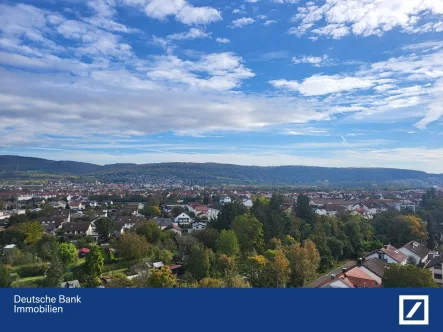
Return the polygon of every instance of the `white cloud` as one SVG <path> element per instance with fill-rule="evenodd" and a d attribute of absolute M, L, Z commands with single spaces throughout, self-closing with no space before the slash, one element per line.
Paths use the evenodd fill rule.
<path fill-rule="evenodd" d="M 266 20 L 264 24 L 265 25 L 267 26 L 268 25 L 274 24 L 278 22 L 275 20 Z"/>
<path fill-rule="evenodd" d="M 209 7 L 196 7 L 183 0 L 122 0 L 125 4 L 136 7 L 144 11 L 147 16 L 164 21 L 169 16 L 174 16 L 176 20 L 187 25 L 200 24 L 208 24 L 222 20 L 221 14 L 217 9 Z"/>
<path fill-rule="evenodd" d="M 187 32 L 177 33 L 167 36 L 167 39 L 172 40 L 184 40 L 193 39 L 210 38 L 211 33 L 208 33 L 201 29 L 197 28 L 192 28 Z"/>
<path fill-rule="evenodd" d="M 368 79 L 353 77 L 346 77 L 337 75 L 333 76 L 315 75 L 304 80 L 300 83 L 296 81 L 290 81 L 282 79 L 269 81 L 270 84 L 277 88 L 282 88 L 300 92 L 302 95 L 311 96 L 315 96 L 322 95 L 344 91 L 350 91 L 356 89 L 366 89 L 371 87 L 376 83 Z"/>
<path fill-rule="evenodd" d="M 310 64 L 316 67 L 331 65 L 334 62 L 325 54 L 319 57 L 313 56 L 311 56 L 293 57 L 291 61 L 295 64 Z"/>
<path fill-rule="evenodd" d="M 418 33 L 436 31 L 443 31 L 443 22 L 439 21 L 435 21 L 436 17 L 443 14 L 443 1 L 439 0 L 346 0 L 323 0 L 323 5 L 309 1 L 305 6 L 298 8 L 298 12 L 292 19 L 304 28 L 295 27 L 289 30 L 294 34 L 301 36 L 311 29 L 311 32 L 317 35 L 339 39 L 351 33 L 360 36 L 381 35 L 395 28 L 402 28 L 404 32 L 413 33 Z M 321 20 L 326 21 L 326 25 L 321 26 Z"/>
<path fill-rule="evenodd" d="M 267 17 L 266 15 L 257 15 L 257 18 L 260 19 L 264 20 L 268 18 Z"/>
<path fill-rule="evenodd" d="M 230 43 L 230 40 L 226 38 L 216 38 L 216 42 L 219 43 L 223 44 Z"/>
<path fill-rule="evenodd" d="M 237 9 L 233 9 L 232 12 L 234 14 L 246 14 L 246 11 L 245 10 L 236 8 Z"/>
<path fill-rule="evenodd" d="M 250 18 L 242 17 L 242 18 L 232 21 L 231 27 L 234 28 L 242 28 L 246 26 L 254 23 L 255 21 L 254 19 Z"/>

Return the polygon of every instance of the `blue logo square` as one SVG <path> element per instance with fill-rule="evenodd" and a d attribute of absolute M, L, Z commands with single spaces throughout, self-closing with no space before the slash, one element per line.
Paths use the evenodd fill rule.
<path fill-rule="evenodd" d="M 424 320 L 425 313 L 424 306 L 424 301 L 422 300 L 404 300 L 404 317 L 403 317 L 405 321 L 412 320 Z"/>

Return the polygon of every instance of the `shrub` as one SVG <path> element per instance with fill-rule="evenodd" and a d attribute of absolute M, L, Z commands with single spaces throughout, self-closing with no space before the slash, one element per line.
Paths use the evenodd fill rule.
<path fill-rule="evenodd" d="M 33 264 L 23 265 L 18 267 L 16 270 L 17 274 L 22 278 L 24 278 L 38 276 L 44 275 L 46 271 L 48 268 L 48 264 L 46 263 L 35 263 Z"/>

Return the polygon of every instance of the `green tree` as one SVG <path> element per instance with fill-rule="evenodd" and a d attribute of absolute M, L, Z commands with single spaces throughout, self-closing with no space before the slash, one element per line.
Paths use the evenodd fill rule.
<path fill-rule="evenodd" d="M 123 260 L 128 261 L 138 261 L 145 258 L 151 254 L 150 247 L 144 236 L 132 233 L 125 233 L 118 236 L 115 240 L 111 241 L 111 246 L 116 249 L 118 254 Z"/>
<path fill-rule="evenodd" d="M 18 224 L 13 225 L 7 228 L 6 233 L 22 234 L 20 238 L 24 238 L 24 244 L 34 244 L 38 242 L 42 237 L 44 230 L 40 223 L 36 221 L 26 222 Z"/>
<path fill-rule="evenodd" d="M 54 256 L 51 261 L 50 265 L 46 273 L 46 277 L 44 283 L 45 287 L 55 288 L 60 287 L 61 282 L 63 281 L 64 269 L 63 263 L 60 260 L 57 256 Z"/>
<path fill-rule="evenodd" d="M 416 265 L 417 265 L 417 260 L 412 256 L 408 256 L 407 260 L 407 264 Z"/>
<path fill-rule="evenodd" d="M 148 243 L 155 244 L 156 244 L 161 240 L 163 236 L 163 232 L 155 221 L 149 221 L 145 222 L 136 229 L 136 233 L 145 237 Z"/>
<path fill-rule="evenodd" d="M 0 264 L 0 288 L 8 288 L 11 286 L 11 282 L 10 273 L 6 266 L 1 263 Z"/>
<path fill-rule="evenodd" d="M 249 214 L 244 214 L 235 218 L 232 224 L 232 230 L 236 233 L 237 237 L 242 253 L 250 253 L 254 251 L 261 252 L 263 251 L 264 247 L 262 224 L 253 216 Z"/>
<path fill-rule="evenodd" d="M 302 194 L 298 196 L 297 201 L 294 208 L 294 213 L 295 211 L 296 216 L 306 221 L 310 221 L 313 217 L 313 213 L 309 203 L 310 203 L 310 198 L 307 196 Z"/>
<path fill-rule="evenodd" d="M 206 229 L 196 232 L 192 232 L 192 235 L 206 247 L 211 249 L 216 250 L 216 243 L 218 239 L 220 234 L 218 230 L 213 228 L 206 228 Z"/>
<path fill-rule="evenodd" d="M 163 268 L 159 269 L 152 270 L 150 274 L 147 279 L 147 283 L 146 286 L 150 288 L 171 288 L 175 287 L 176 283 L 177 283 L 176 276 L 172 273 L 168 267 L 161 267 Z"/>
<path fill-rule="evenodd" d="M 77 250 L 74 244 L 70 243 L 61 243 L 58 247 L 58 251 L 57 251 L 60 262 L 64 268 L 68 267 L 69 265 L 73 264 L 77 261 L 78 255 Z"/>
<path fill-rule="evenodd" d="M 185 263 L 186 270 L 189 271 L 196 280 L 200 280 L 204 278 L 209 277 L 209 274 L 211 266 L 210 262 L 212 253 L 212 249 L 206 249 L 201 246 L 197 245 L 193 245 L 191 249 L 190 253 Z"/>
<path fill-rule="evenodd" d="M 104 265 L 104 259 L 102 255 L 101 249 L 97 246 L 92 246 L 90 251 L 86 258 L 85 262 L 83 265 L 83 270 L 84 272 L 83 279 L 85 287 L 92 288 L 98 287 L 101 283 L 100 278 Z"/>
<path fill-rule="evenodd" d="M 437 286 L 433 280 L 431 271 L 427 269 L 418 268 L 417 266 L 406 264 L 407 265 L 394 264 L 390 264 L 384 273 L 382 283 L 385 288 L 436 288 Z"/>
<path fill-rule="evenodd" d="M 142 209 L 141 214 L 148 218 L 152 218 L 157 216 L 161 216 L 161 211 L 158 205 L 147 205 Z"/>
<path fill-rule="evenodd" d="M 112 234 L 115 228 L 115 222 L 113 219 L 105 217 L 106 218 L 101 218 L 95 222 L 96 229 L 98 234 L 102 237 L 106 239 L 108 239 L 110 234 Z"/>
<path fill-rule="evenodd" d="M 56 237 L 51 235 L 48 235 L 44 234 L 41 239 L 37 242 L 36 246 L 36 250 L 39 257 L 41 258 L 45 261 L 51 260 L 53 257 L 57 255 L 58 247 L 59 244 Z"/>
<path fill-rule="evenodd" d="M 236 256 L 240 253 L 240 249 L 235 231 L 229 230 L 222 230 L 219 237 L 217 241 L 217 252 L 219 253 L 223 253 L 229 256 Z"/>
<path fill-rule="evenodd" d="M 229 203 L 224 205 L 221 211 L 215 220 L 210 221 L 210 226 L 218 230 L 227 229 L 231 228 L 231 224 L 235 218 L 243 214 L 247 213 L 247 209 L 242 203 L 236 202 L 232 202 L 234 203 Z"/>

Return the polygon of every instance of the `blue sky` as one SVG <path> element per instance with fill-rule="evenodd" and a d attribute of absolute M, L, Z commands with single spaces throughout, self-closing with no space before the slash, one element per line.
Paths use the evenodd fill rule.
<path fill-rule="evenodd" d="M 350 167 L 397 167 L 443 174 L 443 0 L 320 0 L 314 1 L 272 0 L 227 1 L 179 0 L 32 0 L 26 1 L 0 1 L 0 154 L 12 154 L 60 160 L 75 160 L 103 164 L 121 162 L 141 163 L 171 161 L 233 163 L 247 165 L 304 165 Z"/>

